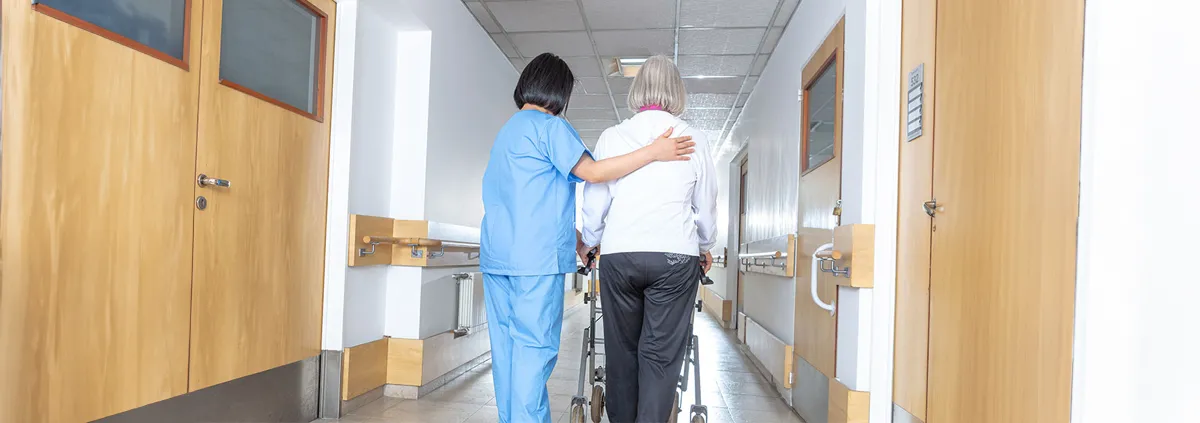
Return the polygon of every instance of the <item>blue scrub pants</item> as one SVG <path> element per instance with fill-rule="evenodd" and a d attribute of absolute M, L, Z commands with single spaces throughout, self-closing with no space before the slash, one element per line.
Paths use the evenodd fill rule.
<path fill-rule="evenodd" d="M 485 298 L 492 355 L 492 370 L 500 423 L 552 423 L 546 384 L 557 361 L 563 315 L 564 287 L 564 275 L 518 276 L 504 276 L 484 273 Z"/>

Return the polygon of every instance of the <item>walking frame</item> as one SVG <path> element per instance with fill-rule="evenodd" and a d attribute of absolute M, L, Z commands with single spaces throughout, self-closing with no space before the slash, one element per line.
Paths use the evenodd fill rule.
<path fill-rule="evenodd" d="M 600 423 L 605 409 L 605 370 L 603 366 L 597 366 L 597 358 L 604 355 L 601 348 L 604 344 L 603 338 L 597 335 L 597 324 L 603 316 L 603 310 L 600 301 L 597 271 L 592 268 L 596 260 L 595 250 L 587 254 L 587 262 L 576 273 L 586 276 L 590 276 L 584 296 L 584 302 L 589 308 L 589 325 L 584 330 L 577 393 L 572 399 L 569 423 L 586 423 L 589 415 L 592 423 Z M 684 361 L 675 394 L 673 410 L 665 422 L 676 423 L 681 409 L 681 394 L 686 393 L 689 386 L 689 379 L 694 390 L 695 400 L 689 411 L 690 423 L 706 423 L 708 417 L 706 405 L 702 405 L 698 337 L 694 332 L 695 314 L 703 311 L 703 302 L 697 298 L 695 308 L 697 313 L 692 313 L 688 326 L 688 345 L 684 352 Z M 701 285 L 711 285 L 713 281 L 705 275 L 701 281 Z M 584 396 L 585 388 L 591 386 L 590 398 Z"/>

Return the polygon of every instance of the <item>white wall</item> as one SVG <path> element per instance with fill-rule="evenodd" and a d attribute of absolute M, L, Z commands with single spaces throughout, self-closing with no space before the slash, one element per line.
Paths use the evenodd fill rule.
<path fill-rule="evenodd" d="M 1200 27 L 1194 22 L 1200 8 L 1195 2 L 1171 0 L 1093 0 L 1086 3 L 1079 243 L 1077 270 L 1072 413 L 1073 423 L 1200 421 L 1200 358 L 1200 344 L 1198 340 L 1200 277 L 1195 265 L 1200 235 L 1200 171 L 1196 120 L 1200 112 Z"/>
<path fill-rule="evenodd" d="M 425 213 L 429 219 L 444 223 L 479 227 L 483 216 L 481 181 L 495 136 L 516 110 L 512 97 L 518 74 L 511 62 L 499 49 L 460 1 L 407 0 L 398 2 L 410 8 L 433 30 L 432 61 L 429 89 L 436 94 L 429 98 L 429 119 Z"/>
<path fill-rule="evenodd" d="M 717 161 L 728 164 L 744 145 L 748 145 L 749 167 L 746 207 L 747 211 L 746 241 L 755 241 L 797 232 L 799 168 L 800 108 L 796 93 L 802 88 L 802 69 L 845 12 L 846 0 L 806 0 L 800 4 L 757 84 L 730 136 L 718 149 L 722 154 Z M 794 279 L 747 273 L 743 277 L 746 313 L 775 336 L 790 344 L 794 342 L 793 325 L 795 289 Z M 852 101 L 850 93 L 862 91 L 862 80 L 851 80 L 848 68 L 845 85 L 844 111 L 862 105 Z M 848 112 L 844 118 L 843 129 L 860 123 L 850 122 Z M 843 133 L 843 145 L 856 142 Z M 862 49 L 852 50 L 848 46 L 849 55 L 861 54 Z M 736 237 L 736 231 L 726 236 Z"/>
<path fill-rule="evenodd" d="M 342 310 L 341 324 L 326 314 L 326 333 L 340 332 L 342 337 L 327 336 L 324 349 L 338 349 L 376 340 L 384 336 L 420 338 L 422 327 L 443 327 L 445 322 L 422 322 L 422 281 L 444 280 L 417 268 L 396 267 L 345 268 L 346 212 L 404 219 L 421 219 L 478 227 L 482 217 L 481 178 L 496 131 L 515 110 L 510 99 L 517 75 L 511 64 L 460 1 L 438 1 L 342 0 L 339 4 L 339 42 L 335 62 L 348 63 L 352 79 L 335 88 L 334 124 L 334 162 L 347 148 L 350 154 L 344 169 L 331 167 L 330 236 L 327 265 L 345 272 L 340 284 L 335 270 L 327 271 L 327 300 L 344 299 L 344 303 L 332 305 L 327 301 L 326 310 Z M 339 213 L 333 203 L 339 190 L 348 205 Z M 349 119 L 349 128 L 339 132 L 337 128 Z M 350 25 L 353 31 L 341 30 L 343 24 Z"/>
<path fill-rule="evenodd" d="M 839 319 L 838 374 L 842 381 L 859 390 L 873 390 L 871 421 L 890 422 L 891 368 L 895 259 L 896 180 L 898 167 L 900 20 L 900 0 L 806 0 L 800 4 L 729 138 L 718 147 L 727 173 L 735 172 L 735 156 L 744 150 L 749 158 L 746 242 L 797 232 L 801 105 L 798 100 L 804 66 L 842 16 L 846 19 L 843 59 L 845 65 L 842 132 L 842 224 L 867 223 L 876 225 L 876 289 L 847 292 L 838 299 L 844 315 Z M 785 342 L 793 343 L 795 280 L 750 273 L 744 276 L 745 309 L 748 315 Z M 729 196 L 729 246 L 735 249 L 737 194 Z M 736 174 L 724 177 L 733 193 Z"/>

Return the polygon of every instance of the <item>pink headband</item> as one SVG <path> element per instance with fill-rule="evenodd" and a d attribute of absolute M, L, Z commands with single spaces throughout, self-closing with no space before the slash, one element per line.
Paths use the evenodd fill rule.
<path fill-rule="evenodd" d="M 641 107 L 638 112 L 641 112 L 649 110 L 655 110 L 660 111 L 664 110 L 660 105 L 652 104 Z"/>

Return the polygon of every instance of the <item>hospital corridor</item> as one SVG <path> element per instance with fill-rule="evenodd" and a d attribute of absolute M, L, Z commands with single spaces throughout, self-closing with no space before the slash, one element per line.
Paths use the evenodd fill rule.
<path fill-rule="evenodd" d="M 1188 0 L 1 0 L 0 5 L 0 423 L 1200 423 L 1200 135 L 1200 2 Z"/>

